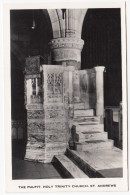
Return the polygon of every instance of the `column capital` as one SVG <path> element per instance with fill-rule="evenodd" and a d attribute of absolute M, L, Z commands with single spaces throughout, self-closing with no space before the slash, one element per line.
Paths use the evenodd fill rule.
<path fill-rule="evenodd" d="M 82 50 L 84 42 L 82 39 L 74 38 L 59 38 L 55 39 L 52 39 L 49 44 L 51 48 L 51 49 L 64 48 L 73 49 L 77 49 Z"/>
<path fill-rule="evenodd" d="M 98 71 L 102 72 L 106 69 L 105 68 L 104 66 L 98 66 L 94 67 L 95 71 L 98 72 L 100 72 Z"/>

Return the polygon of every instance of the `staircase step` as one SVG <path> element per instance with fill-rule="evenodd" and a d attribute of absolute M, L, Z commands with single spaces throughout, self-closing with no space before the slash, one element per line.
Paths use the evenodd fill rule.
<path fill-rule="evenodd" d="M 87 117 L 83 116 L 82 117 L 80 116 L 76 117 L 75 116 L 74 121 L 75 121 L 79 124 L 90 124 L 88 123 L 93 124 L 99 124 L 100 122 L 100 117 L 98 116 L 85 116 Z"/>
<path fill-rule="evenodd" d="M 76 125 L 75 123 L 76 127 L 76 132 L 79 133 L 77 132 L 82 132 L 83 133 L 84 132 L 86 133 L 89 132 L 87 133 L 92 132 L 90 133 L 94 132 L 92 133 L 97 132 L 104 132 L 104 125 L 102 124 L 84 124 Z"/>
<path fill-rule="evenodd" d="M 115 147 L 111 150 L 110 149 L 106 150 L 102 150 L 98 152 L 80 152 L 68 149 L 66 150 L 66 154 L 68 158 L 69 158 L 84 172 L 90 177 L 92 178 L 115 177 L 122 177 L 122 153 L 121 149 L 119 152 Z M 120 172 L 118 175 L 118 171 Z M 105 155 L 105 159 L 104 157 Z"/>
<path fill-rule="evenodd" d="M 74 110 L 85 109 L 85 104 L 81 102 L 77 103 L 74 103 Z"/>
<path fill-rule="evenodd" d="M 79 142 L 87 141 L 90 140 L 90 141 L 97 140 L 107 140 L 108 139 L 108 135 L 107 132 L 100 132 L 96 131 L 98 132 L 85 132 L 79 133 Z"/>
<path fill-rule="evenodd" d="M 56 163 L 59 171 L 63 173 L 67 178 L 88 178 L 88 176 L 73 163 L 67 156 L 63 155 L 58 155 L 54 156 L 54 163 Z"/>
<path fill-rule="evenodd" d="M 77 145 L 77 151 L 89 151 L 100 150 L 105 149 L 103 150 L 108 149 L 112 149 L 113 147 L 113 140 L 93 140 L 91 141 L 79 142 L 75 145 Z"/>
<path fill-rule="evenodd" d="M 78 110 L 74 110 L 74 118 L 81 116 L 81 117 L 84 116 L 94 116 L 94 110 L 92 109 L 84 110 L 86 109 L 80 109 Z"/>

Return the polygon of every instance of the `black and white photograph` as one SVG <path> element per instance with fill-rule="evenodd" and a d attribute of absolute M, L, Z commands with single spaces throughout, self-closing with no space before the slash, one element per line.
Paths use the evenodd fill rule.
<path fill-rule="evenodd" d="M 8 10 L 9 26 L 9 51 L 10 67 L 9 71 L 10 79 L 10 97 L 7 98 L 10 100 L 10 116 L 9 143 L 10 153 L 9 157 L 11 182 L 19 182 L 16 192 L 22 188 L 22 181 L 25 184 L 30 181 L 42 182 L 38 190 L 42 192 L 44 184 L 49 186 L 50 181 L 54 180 L 61 186 L 60 189 L 65 190 L 65 182 L 70 183 L 69 181 L 75 182 L 77 178 L 84 185 L 84 191 L 92 191 L 89 181 L 92 182 L 97 191 L 101 190 L 96 182 L 105 181 L 109 180 L 104 185 L 110 190 L 116 186 L 116 179 L 120 181 L 127 178 L 126 168 L 127 160 L 127 115 L 126 89 L 125 91 L 126 83 L 125 77 L 126 71 L 126 57 L 123 48 L 127 49 L 124 41 L 123 45 L 124 35 L 123 25 L 124 18 L 122 10 L 124 7 L 116 5 L 96 7 L 87 5 L 79 7 L 70 7 L 62 5 L 56 9 L 51 6 L 46 8 L 31 6 L 16 7 L 10 6 Z M 124 182 L 124 190 L 127 190 L 127 183 Z M 79 186 L 78 190 L 80 190 L 80 182 L 77 182 Z M 55 187 L 58 192 L 57 183 Z"/>

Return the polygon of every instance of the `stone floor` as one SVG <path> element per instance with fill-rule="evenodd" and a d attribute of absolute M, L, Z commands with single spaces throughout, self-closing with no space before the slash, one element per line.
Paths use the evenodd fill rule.
<path fill-rule="evenodd" d="M 115 147 L 113 149 L 109 149 L 97 151 L 83 151 L 85 152 L 67 149 L 66 156 L 64 155 L 58 156 L 58 161 L 60 158 L 60 164 L 56 161 L 58 163 L 50 163 L 44 164 L 42 163 L 25 161 L 15 157 L 12 162 L 12 179 L 56 179 L 69 178 L 102 177 L 106 178 L 121 177 L 123 176 L 123 169 L 122 154 L 122 150 L 119 149 Z M 89 175 L 87 171 L 86 170 L 84 174 L 82 168 L 82 167 L 86 167 L 85 171 L 87 167 L 89 171 Z M 69 172 L 68 177 L 66 175 L 66 171 L 68 174 Z M 59 165 L 62 165 L 61 170 Z M 94 171 L 95 175 L 93 175 L 93 171 Z M 72 177 L 69 176 L 71 175 Z"/>
<path fill-rule="evenodd" d="M 51 163 L 45 164 L 41 163 L 31 162 L 23 160 L 17 158 L 13 158 L 12 165 L 12 179 L 43 179 L 60 179 L 64 177 L 61 175 Z"/>
<path fill-rule="evenodd" d="M 72 150 L 68 150 L 69 154 L 69 156 L 72 160 L 76 158 L 75 163 L 78 162 L 78 166 L 81 167 L 83 167 L 83 165 L 90 168 L 89 169 L 89 170 L 93 170 L 98 175 L 102 177 L 109 178 L 118 177 L 122 177 L 123 175 L 123 161 L 122 163 L 123 155 L 122 150 L 119 149 L 115 147 L 113 149 L 109 149 L 97 151 L 89 151 L 80 152 Z"/>

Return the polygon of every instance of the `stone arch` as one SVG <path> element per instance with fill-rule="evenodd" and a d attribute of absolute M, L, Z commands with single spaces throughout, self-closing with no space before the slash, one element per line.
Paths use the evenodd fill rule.
<path fill-rule="evenodd" d="M 81 38 L 82 27 L 84 18 L 87 11 L 87 9 L 66 9 L 66 19 L 63 19 L 62 14 L 62 10 L 60 9 L 49 9 L 47 10 L 49 15 L 52 27 L 53 34 L 53 38 L 59 38 L 70 37 L 74 37 Z"/>

